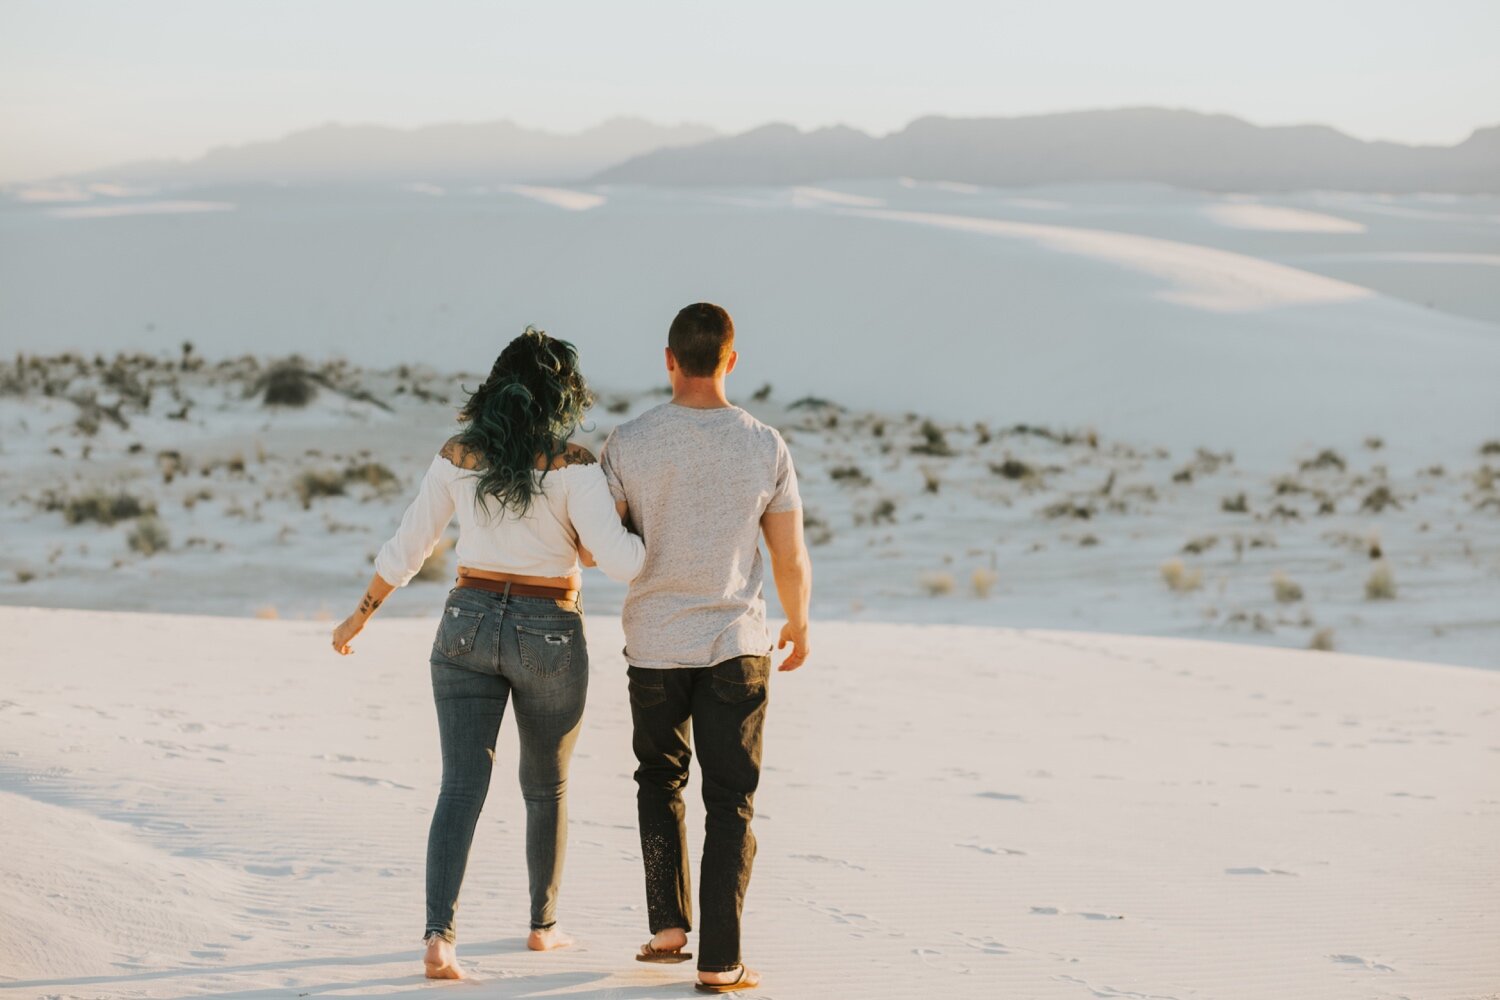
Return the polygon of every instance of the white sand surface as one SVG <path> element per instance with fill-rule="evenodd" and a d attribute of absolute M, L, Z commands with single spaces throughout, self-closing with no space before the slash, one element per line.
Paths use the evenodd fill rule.
<path fill-rule="evenodd" d="M 814 659 L 801 673 L 775 676 L 757 828 L 761 847 L 747 908 L 746 956 L 766 973 L 760 997 L 1293 998 L 1472 998 L 1491 995 L 1500 981 L 1500 672 L 1173 640 L 983 628 L 826 623 L 814 630 Z M 513 729 L 502 730 L 495 787 L 480 826 L 460 913 L 460 951 L 472 983 L 431 985 L 419 977 L 423 846 L 440 767 L 425 665 L 431 620 L 377 619 L 345 660 L 327 651 L 326 624 L 0 607 L 0 996 L 276 998 L 386 995 L 439 990 L 466 997 L 687 997 L 690 972 L 629 961 L 644 928 L 619 621 L 592 615 L 593 691 L 571 781 L 571 848 L 561 912 L 579 947 L 547 956 L 526 953 L 522 824 Z"/>

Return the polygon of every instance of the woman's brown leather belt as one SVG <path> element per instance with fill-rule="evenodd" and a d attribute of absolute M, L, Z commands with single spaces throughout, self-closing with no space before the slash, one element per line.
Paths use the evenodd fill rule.
<path fill-rule="evenodd" d="M 550 598 L 560 601 L 575 602 L 579 596 L 580 590 L 515 583 L 471 576 L 462 576 L 457 579 L 456 586 L 479 589 L 504 595 L 517 596 L 528 596 Z"/>

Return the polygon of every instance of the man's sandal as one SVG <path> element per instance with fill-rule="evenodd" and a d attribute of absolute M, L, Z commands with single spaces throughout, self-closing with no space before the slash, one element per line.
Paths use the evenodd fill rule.
<path fill-rule="evenodd" d="M 692 959 L 693 954 L 680 949 L 656 949 L 649 942 L 643 944 L 635 957 L 635 961 L 648 963 L 671 964 L 684 962 Z"/>
<path fill-rule="evenodd" d="M 723 984 L 711 984 L 700 981 L 696 983 L 696 990 L 701 993 L 710 994 L 722 994 L 757 988 L 760 984 L 760 976 L 741 963 L 739 977 L 732 982 Z"/>

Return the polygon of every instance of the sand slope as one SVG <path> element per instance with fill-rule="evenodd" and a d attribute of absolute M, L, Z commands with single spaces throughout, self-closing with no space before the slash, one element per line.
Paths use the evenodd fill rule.
<path fill-rule="evenodd" d="M 761 996 L 1286 998 L 1477 997 L 1500 983 L 1500 860 L 1500 674 L 1392 661 L 1168 640 L 976 628 L 824 624 L 808 669 L 775 678 L 745 953 L 767 973 Z M 525 897 L 513 730 L 502 732 L 497 779 L 478 836 L 460 917 L 460 953 L 482 988 L 426 985 L 415 972 L 422 917 L 422 848 L 439 768 L 425 663 L 430 621 L 376 621 L 349 660 L 327 654 L 324 624 L 0 608 L 0 996 L 233 997 L 380 995 L 438 988 L 476 996 L 680 997 L 690 995 L 683 969 L 641 967 L 627 959 L 644 930 L 618 620 L 590 618 L 594 690 L 572 780 L 573 829 L 562 919 L 582 940 L 571 954 L 525 953 Z"/>

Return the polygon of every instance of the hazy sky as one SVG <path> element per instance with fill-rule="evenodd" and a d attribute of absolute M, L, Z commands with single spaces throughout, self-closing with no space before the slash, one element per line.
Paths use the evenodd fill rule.
<path fill-rule="evenodd" d="M 906 3 L 763 0 L 733 3 L 690 0 L 487 2 L 456 0 L 0 0 L 0 181 L 30 178 L 142 158 L 194 156 L 215 145 L 265 138 L 328 121 L 404 124 L 505 119 L 570 132 L 623 113 L 669 123 L 694 120 L 731 132 L 778 119 L 806 127 L 842 123 L 881 133 L 923 114 L 1002 115 L 1146 104 L 1229 112 L 1261 124 L 1325 122 L 1361 137 L 1444 144 L 1462 139 L 1477 125 L 1500 123 L 1500 0 L 1026 0 L 910 0 Z"/>

